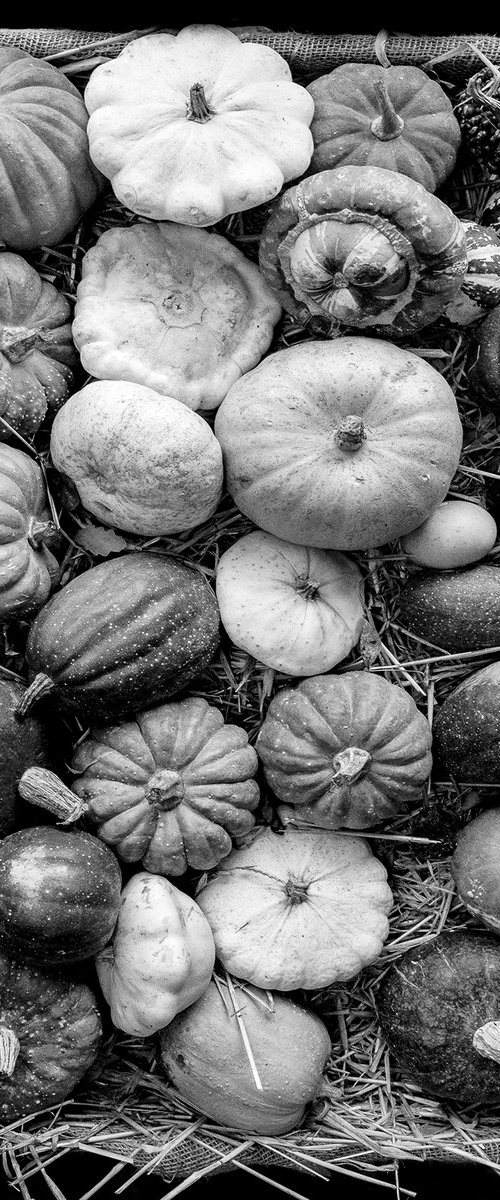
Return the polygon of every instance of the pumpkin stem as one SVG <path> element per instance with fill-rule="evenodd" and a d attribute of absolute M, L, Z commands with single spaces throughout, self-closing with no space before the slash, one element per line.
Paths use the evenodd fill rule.
<path fill-rule="evenodd" d="M 385 79 L 381 78 L 375 81 L 375 88 L 380 106 L 380 113 L 371 123 L 370 129 L 373 135 L 381 141 L 385 141 L 392 140 L 400 136 L 403 131 L 405 126 L 405 122 L 397 113 L 389 96 Z"/>
<path fill-rule="evenodd" d="M 56 774 L 46 768 L 38 767 L 31 767 L 26 770 L 21 777 L 18 784 L 18 790 L 21 797 L 28 802 L 47 810 L 57 817 L 61 824 L 71 824 L 86 813 L 88 806 L 85 801 L 75 795 L 59 778 Z"/>
<path fill-rule="evenodd" d="M 308 884 L 288 879 L 285 886 L 285 893 L 291 904 L 297 904 L 302 903 L 306 899 L 308 888 Z"/>
<path fill-rule="evenodd" d="M 20 362 L 44 341 L 39 330 L 14 326 L 4 326 L 0 333 L 0 352 L 12 365 Z"/>
<path fill-rule="evenodd" d="M 317 594 L 320 585 L 318 580 L 311 579 L 306 575 L 300 575 L 296 577 L 295 589 L 298 594 L 302 595 L 306 599 L 312 599 Z"/>
<path fill-rule="evenodd" d="M 41 544 L 52 540 L 57 533 L 57 528 L 54 522 L 50 520 L 42 521 L 32 518 L 29 525 L 27 536 L 28 543 L 33 549 L 37 549 Z"/>
<path fill-rule="evenodd" d="M 190 90 L 190 100 L 187 112 L 187 119 L 201 123 L 205 123 L 213 117 L 214 111 L 209 105 L 206 97 L 203 85 L 200 83 L 195 83 Z"/>
<path fill-rule="evenodd" d="M 43 673 L 39 673 L 35 677 L 31 684 L 27 687 L 23 696 L 16 706 L 15 713 L 18 719 L 22 719 L 30 712 L 32 708 L 41 698 L 55 690 L 55 685 L 52 679 L 47 675 Z"/>
<path fill-rule="evenodd" d="M 341 421 L 335 432 L 335 440 L 337 445 L 341 450 L 351 452 L 357 451 L 366 439 L 366 433 L 362 419 L 356 415 L 347 415 Z"/>
<path fill-rule="evenodd" d="M 15 1033 L 10 1027 L 0 1024 L 0 1075 L 5 1075 L 12 1076 L 20 1050 L 20 1043 Z"/>
<path fill-rule="evenodd" d="M 180 804 L 185 794 L 185 786 L 181 774 L 174 770 L 165 769 L 158 769 L 150 779 L 145 790 L 145 795 L 147 802 L 159 811 L 170 811 Z"/>
<path fill-rule="evenodd" d="M 345 784 L 351 784 L 355 782 L 364 774 L 372 760 L 372 756 L 366 751 L 361 748 L 354 746 L 350 746 L 338 753 L 333 760 L 334 772 L 332 776 L 332 781 L 338 786 Z"/>
<path fill-rule="evenodd" d="M 500 1021 L 488 1021 L 482 1026 L 475 1030 L 473 1037 L 473 1047 L 478 1053 L 484 1057 L 500 1062 Z"/>

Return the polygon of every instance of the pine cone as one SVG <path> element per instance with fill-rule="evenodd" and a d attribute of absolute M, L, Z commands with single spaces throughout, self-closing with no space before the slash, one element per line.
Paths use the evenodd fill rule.
<path fill-rule="evenodd" d="M 471 77 L 458 100 L 455 113 L 461 128 L 463 145 L 466 155 L 473 161 L 489 171 L 498 171 L 500 167 L 500 72 L 495 68 L 486 67 Z"/>

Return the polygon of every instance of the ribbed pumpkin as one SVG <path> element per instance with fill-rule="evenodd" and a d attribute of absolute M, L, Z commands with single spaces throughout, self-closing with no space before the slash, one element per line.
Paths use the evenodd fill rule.
<path fill-rule="evenodd" d="M 310 822 L 332 828 L 368 828 L 396 814 L 400 809 L 421 799 L 422 787 L 431 770 L 431 730 L 426 718 L 405 690 L 368 671 L 350 671 L 340 675 L 319 676 L 304 680 L 296 688 L 282 688 L 272 699 L 258 735 L 256 746 L 269 786 L 279 800 L 295 807 L 297 822 Z"/>
<path fill-rule="evenodd" d="M 455 326 L 464 327 L 483 319 L 488 312 L 500 304 L 500 238 L 492 228 L 484 228 L 472 221 L 463 221 L 462 225 L 465 232 L 467 251 L 467 267 L 458 292 L 445 307 L 442 314 L 445 320 Z"/>
<path fill-rule="evenodd" d="M 47 412 L 53 411 L 66 399 L 73 381 L 73 369 L 78 361 L 71 334 L 70 307 L 68 299 L 18 254 L 3 251 L 0 255 L 0 414 L 14 430 L 29 440 L 35 435 Z M 11 437 L 11 430 L 0 423 L 0 441 Z"/>
<path fill-rule="evenodd" d="M 139 550 L 102 562 L 72 579 L 43 606 L 31 625 L 26 647 L 26 660 L 33 678 L 18 709 L 20 717 L 45 693 L 55 692 L 59 700 L 89 719 L 106 719 L 127 715 L 184 688 L 214 656 L 219 637 L 219 612 L 214 593 L 200 572 L 170 557 Z"/>
<path fill-rule="evenodd" d="M 8 676 L 0 675 L 0 839 L 20 826 L 29 822 L 32 815 L 29 810 L 23 810 L 18 789 L 19 782 L 25 770 L 29 767 L 53 768 L 58 760 L 62 742 L 61 730 L 54 721 L 42 721 L 38 714 L 32 713 L 23 721 L 18 720 L 16 711 L 23 698 L 25 689 L 22 683 Z"/>
<path fill-rule="evenodd" d="M 57 560 L 47 547 L 58 536 L 48 501 L 43 473 L 37 461 L 24 452 L 4 443 L 0 443 L 0 618 L 28 615 L 38 609 L 45 603 L 57 578 L 59 568 Z"/>
<path fill-rule="evenodd" d="M 88 115 L 82 97 L 73 83 L 54 65 L 13 46 L 0 46 L 0 161 L 2 172 L 2 201 L 0 215 L 0 238 L 12 249 L 28 249 L 43 245 L 53 246 L 64 238 L 96 200 L 105 181 L 90 159 L 87 134 Z"/>
<path fill-rule="evenodd" d="M 385 66 L 353 62 L 343 64 L 309 84 L 307 89 L 314 100 L 314 115 L 311 128 L 315 148 L 308 173 L 317 172 L 343 164 L 379 166 L 412 177 L 433 193 L 448 176 L 454 167 L 461 140 L 460 126 L 454 114 L 452 102 L 440 84 L 418 67 L 409 65 Z"/>

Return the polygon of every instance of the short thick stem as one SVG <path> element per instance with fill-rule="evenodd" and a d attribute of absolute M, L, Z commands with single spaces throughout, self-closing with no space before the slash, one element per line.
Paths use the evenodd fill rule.
<path fill-rule="evenodd" d="M 291 904 L 296 904 L 304 902 L 307 896 L 308 888 L 307 884 L 292 879 L 288 879 L 285 886 L 285 891 L 287 898 Z"/>
<path fill-rule="evenodd" d="M 44 673 L 39 673 L 35 677 L 31 684 L 27 687 L 23 696 L 16 707 L 15 713 L 18 719 L 23 719 L 41 699 L 55 690 L 55 685 L 52 679 Z"/>
<path fill-rule="evenodd" d="M 317 594 L 320 585 L 318 581 L 311 578 L 305 575 L 296 576 L 295 591 L 306 599 L 312 599 Z"/>
<path fill-rule="evenodd" d="M 27 539 L 29 544 L 33 549 L 37 549 L 40 545 L 49 542 L 53 540 L 57 533 L 57 528 L 54 522 L 50 520 L 42 521 L 32 517 L 28 530 Z"/>
<path fill-rule="evenodd" d="M 332 777 L 332 781 L 338 786 L 345 784 L 352 784 L 362 776 L 368 768 L 372 760 L 371 754 L 361 748 L 354 746 L 350 746 L 339 752 L 333 760 L 333 764 L 334 771 Z"/>
<path fill-rule="evenodd" d="M 405 127 L 405 122 L 397 113 L 389 96 L 385 80 L 382 78 L 375 82 L 375 87 L 380 107 L 380 113 L 372 122 L 370 127 L 373 135 L 381 141 L 386 141 L 393 140 L 401 135 Z"/>
<path fill-rule="evenodd" d="M 475 1031 L 473 1037 L 473 1047 L 479 1054 L 496 1062 L 500 1062 L 500 1021 L 489 1021 Z"/>
<path fill-rule="evenodd" d="M 34 329 L 27 327 L 4 327 L 0 332 L 0 352 L 7 361 L 13 365 L 19 363 L 39 345 L 43 341 L 39 329 Z"/>
<path fill-rule="evenodd" d="M 335 441 L 337 445 L 341 450 L 349 452 L 356 452 L 361 446 L 366 439 L 366 433 L 362 419 L 356 415 L 347 415 L 342 420 L 335 431 Z"/>
<path fill-rule="evenodd" d="M 38 767 L 31 767 L 26 770 L 21 777 L 18 784 L 18 790 L 21 797 L 28 802 L 50 812 L 57 817 L 60 823 L 71 824 L 84 815 L 88 807 L 85 801 L 75 795 L 59 778 L 56 774 L 46 768 Z"/>
<path fill-rule="evenodd" d="M 0 1024 L 0 1075 L 12 1076 L 14 1072 L 17 1060 L 20 1050 L 20 1043 L 14 1031 L 8 1026 Z"/>
<path fill-rule="evenodd" d="M 187 115 L 187 119 L 201 123 L 205 123 L 213 117 L 214 111 L 210 106 L 207 101 L 203 85 L 200 83 L 195 83 L 190 90 L 190 100 Z"/>
<path fill-rule="evenodd" d="M 170 811 L 180 804 L 185 794 L 185 786 L 181 775 L 178 771 L 159 768 L 150 779 L 145 789 L 145 796 L 149 804 L 160 811 Z"/>

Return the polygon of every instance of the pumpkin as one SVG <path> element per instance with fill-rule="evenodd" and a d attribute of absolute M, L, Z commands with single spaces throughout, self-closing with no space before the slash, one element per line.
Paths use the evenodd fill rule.
<path fill-rule="evenodd" d="M 88 115 L 81 95 L 73 83 L 54 65 L 13 46 L 0 46 L 0 161 L 2 168 L 2 202 L 0 216 L 0 237 L 8 247 L 22 250 L 55 245 L 71 232 L 84 213 L 94 204 L 104 186 L 104 179 L 90 159 L 87 132 Z"/>
<path fill-rule="evenodd" d="M 445 307 L 442 315 L 446 322 L 459 327 L 465 327 L 484 318 L 485 314 L 500 303 L 500 238 L 493 229 L 487 229 L 472 221 L 463 221 L 462 225 L 465 231 L 467 251 L 467 268 L 459 290 L 453 298 Z"/>
<path fill-rule="evenodd" d="M 484 811 L 470 821 L 457 835 L 455 848 L 451 858 L 450 869 L 460 899 L 470 913 L 497 935 L 500 931 L 500 879 L 498 850 L 500 831 L 500 810 L 493 808 Z"/>
<path fill-rule="evenodd" d="M 133 381 L 196 409 L 216 409 L 230 386 L 242 373 L 256 365 L 270 344 L 275 327 L 281 315 L 281 306 L 254 263 L 220 234 L 165 221 L 119 226 L 106 230 L 83 257 L 81 279 L 78 285 L 72 333 L 84 368 L 96 378 Z"/>
<path fill-rule="evenodd" d="M 384 865 L 375 857 L 365 839 L 321 829 L 297 830 L 287 827 L 279 835 L 269 827 L 259 826 L 244 846 L 233 850 L 199 886 L 195 896 L 211 927 L 219 962 L 232 974 L 256 986 L 281 991 L 322 988 L 341 980 L 349 980 L 378 957 L 389 931 L 388 914 L 393 904 Z"/>
<path fill-rule="evenodd" d="M 0 946 L 7 954 L 43 964 L 63 964 L 80 962 L 95 955 L 109 940 L 117 918 L 120 901 L 121 872 L 114 853 L 92 834 L 79 830 L 69 831 L 48 826 L 31 826 L 6 835 L 0 843 Z"/>
<path fill-rule="evenodd" d="M 497 525 L 490 513 L 480 504 L 463 500 L 452 500 L 444 502 L 416 529 L 405 535 L 401 540 L 401 547 L 411 560 L 423 566 L 445 570 L 468 565 L 484 557 L 492 550 L 497 538 Z"/>
<path fill-rule="evenodd" d="M 257 738 L 256 747 L 269 786 L 279 800 L 294 807 L 296 820 L 324 824 L 329 828 L 367 828 L 395 815 L 400 809 L 420 801 L 423 786 L 431 771 L 431 731 L 427 720 L 410 695 L 402 688 L 368 671 L 350 671 L 340 675 L 319 676 L 306 679 L 293 688 L 282 688 L 272 698 Z"/>
<path fill-rule="evenodd" d="M 48 971 L 19 959 L 11 959 L 0 952 L 0 1116 L 3 1126 L 34 1112 L 62 1102 L 69 1096 L 96 1061 L 102 1040 L 102 1024 L 95 994 L 84 980 L 52 970 Z"/>
<path fill-rule="evenodd" d="M 461 141 L 460 126 L 454 114 L 451 101 L 439 83 L 418 67 L 409 65 L 383 66 L 353 62 L 344 64 L 312 81 L 307 88 L 314 101 L 314 115 L 311 127 L 314 149 L 309 171 L 316 172 L 342 165 L 374 165 L 407 175 L 434 193 L 454 168 Z"/>
<path fill-rule="evenodd" d="M 381 1029 L 395 1063 L 403 1077 L 420 1086 L 425 1093 L 458 1102 L 460 1106 L 497 1104 L 500 1100 L 500 999 L 500 942 L 491 934 L 466 929 L 441 932 L 432 940 L 408 950 L 393 963 L 377 992 L 377 1007 Z"/>
<path fill-rule="evenodd" d="M 300 1127 L 310 1104 L 320 1091 L 324 1069 L 331 1054 L 331 1043 L 327 1028 L 320 1017 L 292 999 L 278 994 L 271 995 L 237 980 L 227 982 L 217 975 L 200 999 L 173 1020 L 159 1035 L 160 1063 L 170 1082 L 193 1109 L 208 1116 L 220 1126 L 246 1132 L 275 1137 Z M 253 1052 L 259 1087 L 254 1077 L 235 1015 L 239 1012 Z"/>
<path fill-rule="evenodd" d="M 61 736 L 61 732 L 52 724 L 42 721 L 34 714 L 29 714 L 22 723 L 17 719 L 16 711 L 24 696 L 25 688 L 21 682 L 7 676 L 0 675 L 0 839 L 25 822 L 23 808 L 19 801 L 18 784 L 27 767 L 41 767 L 48 769 L 54 766 L 57 758 L 55 743 Z"/>
<path fill-rule="evenodd" d="M 500 707 L 500 662 L 492 662 L 487 666 L 469 675 L 449 693 L 437 710 L 433 724 L 434 747 L 437 769 L 440 777 L 455 779 L 459 781 L 481 783 L 497 782 L 500 771 L 500 748 L 498 718 Z"/>
<path fill-rule="evenodd" d="M 188 530 L 201 524 L 213 514 L 222 496 L 223 470 L 221 448 L 207 421 L 175 399 L 165 397 L 140 384 L 110 381 L 94 381 L 73 394 L 55 416 L 50 435 L 50 455 L 55 469 L 73 484 L 83 507 L 100 521 L 125 531 L 143 535 L 160 536 Z"/>
<path fill-rule="evenodd" d="M 381 545 L 419 526 L 445 496 L 459 462 L 462 439 L 462 427 L 455 398 L 445 378 L 420 357 L 389 342 L 359 335 L 329 340 L 308 340 L 274 352 L 231 387 L 215 418 L 215 433 L 222 446 L 227 489 L 240 510 L 263 530 L 302 546 L 350 551 Z"/>
<path fill-rule="evenodd" d="M 480 563 L 457 571 L 422 571 L 410 577 L 400 592 L 398 600 L 398 621 L 414 636 L 450 652 L 471 651 L 498 645 L 500 613 L 500 569 L 492 563 Z"/>
<path fill-rule="evenodd" d="M 106 720 L 130 714 L 149 703 L 154 704 L 186 686 L 211 660 L 217 648 L 219 636 L 219 612 L 215 596 L 201 572 L 169 556 L 146 551 L 133 551 L 98 564 L 78 575 L 52 596 L 32 621 L 26 645 L 26 662 L 33 677 L 17 710 L 21 718 L 47 693 L 53 693 L 65 705 L 86 717 Z"/>
<path fill-rule="evenodd" d="M 494 409 L 500 404 L 500 305 L 496 305 L 483 319 L 475 330 L 475 337 L 472 343 L 475 355 L 468 373 L 468 377 L 473 396 L 481 402 Z"/>
<path fill-rule="evenodd" d="M 49 548 L 57 536 L 57 529 L 52 519 L 42 468 L 28 454 L 4 443 L 0 443 L 0 618 L 30 615 L 44 604 L 58 578 L 59 564 Z"/>
<path fill-rule="evenodd" d="M 285 310 L 303 326 L 319 318 L 326 335 L 333 336 L 346 326 L 388 333 L 391 338 L 407 335 L 435 320 L 458 292 L 467 269 L 466 232 L 458 217 L 444 202 L 408 176 L 376 166 L 343 166 L 319 172 L 286 189 L 273 203 L 259 243 L 259 266 Z"/>
<path fill-rule="evenodd" d="M 232 848 L 232 839 L 249 833 L 255 822 L 254 813 L 259 801 L 259 787 L 254 778 L 258 767 L 258 756 L 242 726 L 226 724 L 220 711 L 201 697 L 190 697 L 135 714 L 133 721 L 95 728 L 77 746 L 70 764 L 73 780 L 71 792 L 52 772 L 35 767 L 25 770 L 19 784 L 20 795 L 30 802 L 47 808 L 65 822 L 82 818 L 125 862 L 141 862 L 146 869 L 160 875 L 179 876 L 190 867 L 203 870 L 215 866 Z"/>
<path fill-rule="evenodd" d="M 194 900 L 163 877 L 145 872 L 136 872 L 123 888 L 117 921 L 111 944 L 96 955 L 95 964 L 98 977 L 103 994 L 110 1007 L 111 1019 L 116 1028 L 139 1037 L 149 1036 L 167 1025 L 178 1013 L 196 1001 L 209 984 L 215 960 L 214 942 L 208 922 Z"/>
<path fill-rule="evenodd" d="M 362 576 L 358 566 L 344 555 L 295 545 L 257 529 L 235 542 L 220 556 L 216 571 L 216 594 L 223 626 L 233 643 L 269 667 L 294 675 L 307 675 L 328 670 L 346 657 L 359 640 L 364 620 Z"/>
<path fill-rule="evenodd" d="M 52 413 L 68 396 L 73 380 L 73 369 L 78 361 L 71 335 L 70 308 L 68 299 L 18 254 L 3 251 L 0 255 L 0 415 L 10 426 L 0 424 L 0 441 L 8 440 L 13 430 L 31 440 L 38 430 L 47 412 Z M 1 76 L 1 55 L 5 48 L 0 47 L 0 80 Z"/>
<path fill-rule="evenodd" d="M 219 222 L 224 216 L 260 205 L 277 195 L 285 182 L 298 176 L 308 167 L 313 148 L 310 127 L 315 104 L 305 88 L 294 82 L 286 60 L 269 46 L 241 42 L 233 31 L 214 24 L 192 24 L 176 34 L 152 33 L 130 42 L 113 61 L 98 66 L 92 73 L 83 95 L 89 112 L 88 135 L 92 161 L 110 181 L 117 199 L 134 212 L 153 219 L 203 227 Z"/>

